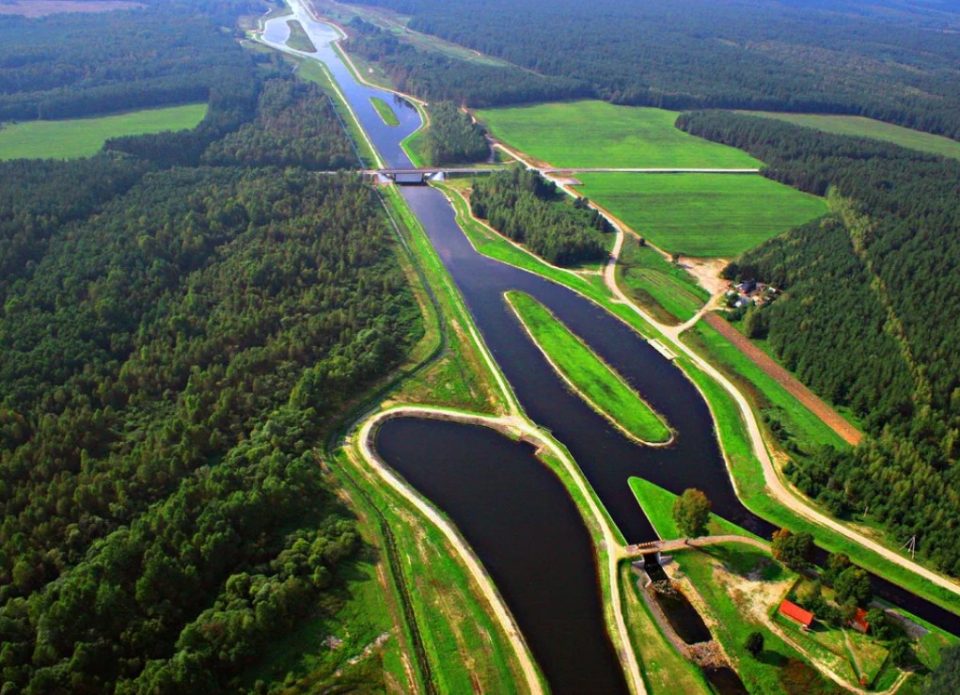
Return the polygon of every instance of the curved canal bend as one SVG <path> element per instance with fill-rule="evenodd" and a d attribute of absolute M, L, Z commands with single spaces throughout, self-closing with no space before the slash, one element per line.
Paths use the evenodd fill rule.
<path fill-rule="evenodd" d="M 400 189 L 458 286 L 480 332 L 530 418 L 548 429 L 568 448 L 629 543 L 656 537 L 628 488 L 627 477 L 638 475 L 676 493 L 695 485 L 708 493 L 718 514 L 767 538 L 774 528 L 745 509 L 736 496 L 715 437 L 711 415 L 700 394 L 682 372 L 621 321 L 569 289 L 476 253 L 456 223 L 454 211 L 442 193 L 426 186 Z M 396 419 L 383 424 L 376 442 L 381 455 L 425 495 L 451 516 L 491 573 L 554 690 L 576 692 L 563 686 L 571 663 L 601 679 L 614 655 L 603 623 L 596 572 L 562 575 L 547 564 L 552 561 L 539 554 L 541 548 L 565 548 L 571 558 L 582 557 L 590 538 L 568 530 L 565 508 L 548 493 L 542 467 L 529 452 L 506 454 L 500 435 L 471 426 L 411 419 Z M 537 298 L 628 380 L 677 432 L 677 442 L 670 448 L 642 448 L 631 443 L 566 388 L 519 325 L 502 298 L 506 290 L 522 290 Z M 371 140 L 390 167 L 411 165 L 399 143 L 419 126 L 419 115 L 410 105 L 389 92 L 359 84 L 330 44 L 339 34 L 300 10 L 296 13 L 319 49 L 313 56 L 326 63 Z M 882 579 L 874 578 L 877 594 L 950 631 L 960 634 L 959 617 Z M 536 525 L 545 535 L 530 539 L 500 524 L 501 517 L 519 519 L 532 503 L 558 518 L 556 527 Z M 493 506 L 469 495 L 458 496 L 463 479 L 475 475 L 502 482 L 500 502 Z M 401 125 L 387 127 L 369 102 L 372 95 L 394 103 Z M 555 619 L 544 623 L 534 604 L 561 595 L 564 602 L 553 606 Z M 535 577 L 516 558 L 518 552 L 529 558 L 543 557 L 543 565 Z M 562 633 L 578 636 L 562 651 L 544 649 Z M 621 674 L 606 692 L 626 690 Z M 501 542 L 490 544 L 482 538 L 494 528 Z M 523 491 L 522 499 L 508 503 L 513 488 Z M 603 646 L 588 659 L 586 643 Z M 510 476 L 504 476 L 504 458 L 510 463 Z"/>

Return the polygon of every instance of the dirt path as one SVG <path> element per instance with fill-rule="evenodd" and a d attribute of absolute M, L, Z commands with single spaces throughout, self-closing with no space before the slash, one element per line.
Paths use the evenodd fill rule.
<path fill-rule="evenodd" d="M 855 446 L 862 440 L 862 433 L 784 368 L 756 346 L 720 316 L 710 313 L 705 316 L 706 322 L 720 333 L 765 373 L 776 381 L 848 443 Z"/>

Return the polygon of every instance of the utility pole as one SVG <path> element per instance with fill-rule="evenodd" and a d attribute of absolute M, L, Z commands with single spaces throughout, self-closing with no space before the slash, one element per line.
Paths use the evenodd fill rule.
<path fill-rule="evenodd" d="M 916 541 L 916 535 L 912 535 L 908 540 L 901 548 L 906 548 L 909 550 L 912 559 L 915 559 Z"/>

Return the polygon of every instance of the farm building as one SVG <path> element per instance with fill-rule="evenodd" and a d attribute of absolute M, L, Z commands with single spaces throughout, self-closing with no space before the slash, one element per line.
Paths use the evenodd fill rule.
<path fill-rule="evenodd" d="M 812 612 L 806 610 L 791 601 L 784 599 L 779 606 L 779 612 L 786 617 L 801 625 L 805 629 L 809 629 L 814 622 L 815 616 Z"/>
<path fill-rule="evenodd" d="M 867 612 L 861 608 L 857 608 L 855 613 L 849 624 L 854 629 L 863 634 L 867 634 L 870 628 L 870 625 L 867 619 Z"/>

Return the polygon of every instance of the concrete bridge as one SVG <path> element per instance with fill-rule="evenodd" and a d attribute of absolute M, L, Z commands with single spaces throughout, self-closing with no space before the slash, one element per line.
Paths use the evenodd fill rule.
<path fill-rule="evenodd" d="M 363 171 L 365 175 L 372 177 L 383 177 L 391 180 L 400 185 L 422 185 L 431 180 L 441 180 L 451 175 L 469 176 L 489 174 L 501 167 L 472 168 L 460 167 L 425 167 L 423 168 L 389 168 Z"/>

